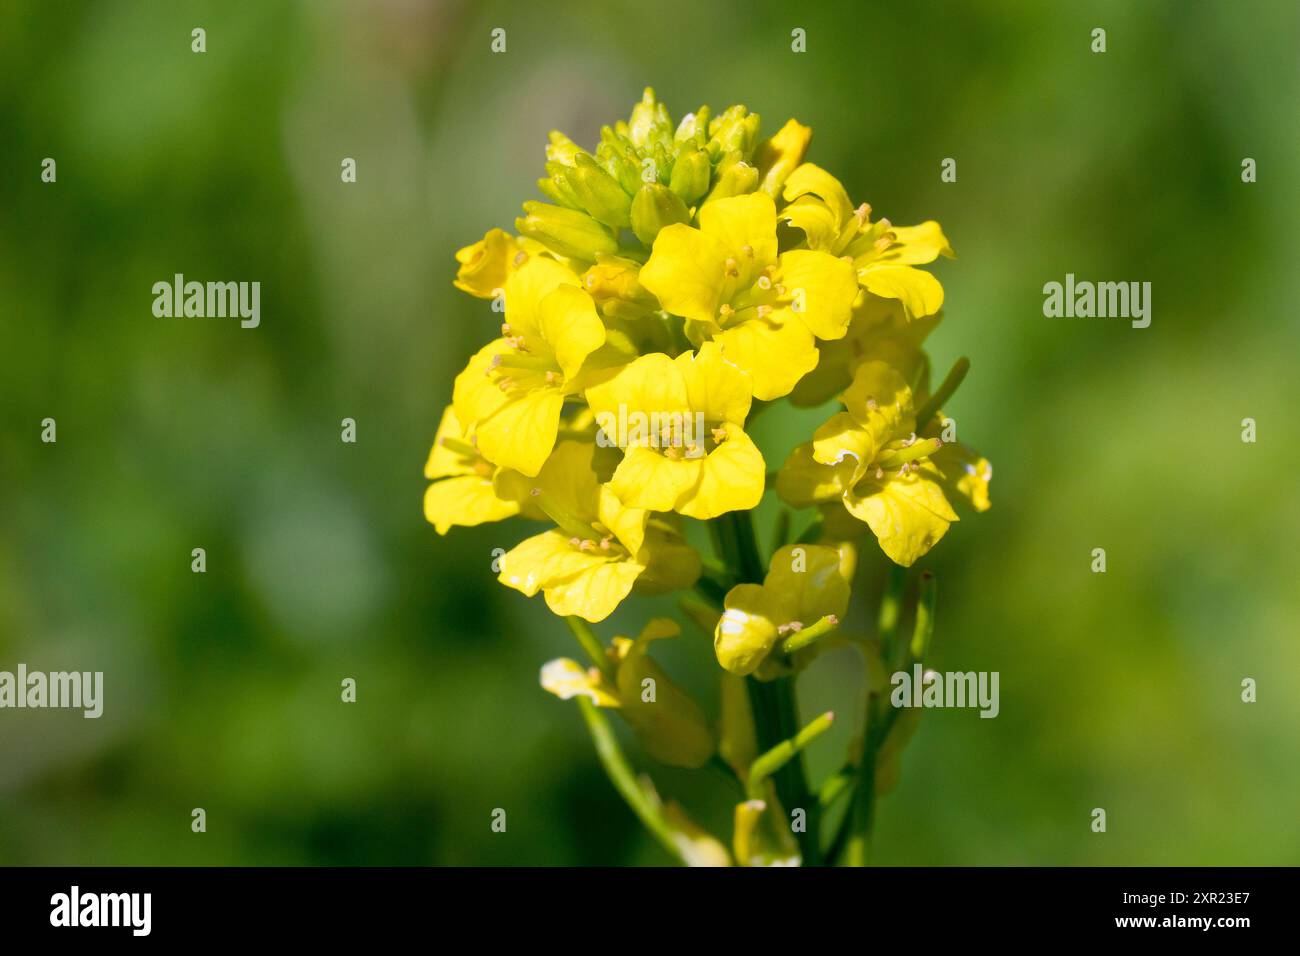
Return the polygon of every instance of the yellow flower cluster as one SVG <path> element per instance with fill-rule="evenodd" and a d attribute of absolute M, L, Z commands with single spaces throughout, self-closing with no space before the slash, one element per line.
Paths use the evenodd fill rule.
<path fill-rule="evenodd" d="M 649 90 L 627 120 L 605 128 L 591 153 L 553 132 L 540 189 L 550 202 L 526 202 L 514 236 L 497 228 L 457 253 L 456 287 L 491 302 L 501 333 L 478 350 L 457 378 L 426 466 L 425 514 L 439 531 L 517 516 L 547 524 L 501 558 L 499 581 L 529 597 L 541 592 L 553 613 L 598 623 L 634 591 L 656 593 L 690 588 L 712 573 L 716 656 L 727 673 L 768 679 L 789 672 L 793 657 L 777 649 L 786 637 L 822 620 L 835 626 L 848 608 L 855 538 L 870 530 L 890 560 L 909 567 L 934 546 L 957 519 L 952 503 L 987 509 L 990 463 L 956 442 L 941 408 L 966 371 L 964 361 L 936 388 L 922 343 L 940 321 L 944 289 L 923 267 L 954 253 L 937 222 L 901 227 L 852 202 L 841 182 L 805 158 L 812 131 L 791 119 L 770 139 L 759 140 L 758 117 L 738 105 L 715 117 L 704 107 L 675 124 Z M 653 755 L 670 764 L 699 767 L 714 754 L 714 734 L 700 709 L 672 685 L 645 653 L 650 641 L 676 633 L 671 624 L 656 620 L 636 641 L 623 638 L 593 654 L 595 668 L 562 658 L 545 666 L 541 682 L 553 693 L 620 710 Z M 816 509 L 815 522 L 796 549 L 776 541 L 765 581 L 731 566 L 710 569 L 688 542 L 688 519 L 707 522 L 755 508 L 770 489 L 791 509 Z M 748 430 L 756 412 L 782 397 L 804 408 L 836 402 L 824 423 L 773 472 Z M 738 829 L 755 838 L 757 797 L 738 808 Z M 647 678 L 659 688 L 657 703 L 645 705 L 638 689 Z"/>

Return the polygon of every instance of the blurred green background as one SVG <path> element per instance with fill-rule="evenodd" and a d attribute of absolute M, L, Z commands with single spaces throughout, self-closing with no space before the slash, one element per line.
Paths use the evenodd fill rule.
<path fill-rule="evenodd" d="M 992 512 L 963 520 L 924 562 L 940 580 L 936 667 L 1001 672 L 1001 716 L 933 710 L 904 757 L 902 786 L 879 806 L 878 861 L 893 864 L 1294 864 L 1300 861 L 1300 504 L 1295 493 L 1297 358 L 1297 57 L 1300 9 L 1292 2 L 790 4 L 783 2 L 147 2 L 5 3 L 0 10 L 0 668 L 104 670 L 106 714 L 0 711 L 0 864 L 589 864 L 665 862 L 603 777 L 575 708 L 539 690 L 538 666 L 575 648 L 561 621 L 493 580 L 490 554 L 532 531 L 514 523 L 437 535 L 421 516 L 422 466 L 454 373 L 496 327 L 484 304 L 452 289 L 453 250 L 512 220 L 541 170 L 546 131 L 558 127 L 588 146 L 652 84 L 674 112 L 745 102 L 772 132 L 791 115 L 816 129 L 810 156 L 895 223 L 940 219 L 960 258 L 939 264 L 948 318 L 929 343 L 938 370 L 968 354 L 974 369 L 949 411 L 995 466 Z M 179 272 L 196 279 L 261 281 L 263 323 L 153 318 L 151 284 Z M 1081 279 L 1151 281 L 1153 323 L 1043 317 L 1041 287 L 1070 271 Z M 712 776 L 655 770 L 659 788 L 727 835 L 731 801 Z M 804 680 L 805 711 L 854 708 L 854 660 L 830 654 Z M 661 654 L 670 673 L 715 707 L 710 642 L 690 630 Z M 760 440 L 776 462 L 821 417 L 782 412 L 765 415 Z M 869 550 L 850 622 L 869 628 L 882 556 Z M 626 634 L 671 604 L 633 600 L 599 631 Z M 837 766 L 850 721 L 809 754 L 816 773 Z M 358 703 L 339 703 L 341 678 L 358 680 Z M 341 158 L 357 159 L 358 183 L 340 183 Z M 357 444 L 338 440 L 342 417 L 357 419 Z M 1240 702 L 1241 678 L 1258 680 L 1259 702 Z M 1091 833 L 1091 808 L 1107 808 L 1108 833 Z M 57 158 L 58 184 L 39 182 L 45 156 Z M 208 833 L 190 833 L 192 807 L 206 808 Z M 57 419 L 58 444 L 39 442 L 44 417 Z M 493 27 L 507 29 L 507 53 L 488 51 Z M 190 573 L 193 547 L 207 549 L 208 573 Z M 958 182 L 940 182 L 942 158 L 958 159 Z M 1108 53 L 1089 51 L 1095 26 L 1108 29 Z M 1107 549 L 1108 573 L 1089 572 L 1094 547 Z M 1258 183 L 1241 183 L 1242 158 L 1258 161 Z M 1258 421 L 1258 443 L 1240 441 L 1242 418 Z M 792 28 L 807 30 L 807 53 L 790 52 Z M 207 29 L 207 53 L 189 51 L 195 26 Z M 508 811 L 506 834 L 489 830 L 495 807 Z"/>

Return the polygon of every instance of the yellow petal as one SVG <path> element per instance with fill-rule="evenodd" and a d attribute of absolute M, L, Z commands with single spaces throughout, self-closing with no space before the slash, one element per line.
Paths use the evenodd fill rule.
<path fill-rule="evenodd" d="M 845 506 L 858 519 L 866 522 L 876 536 L 882 549 L 891 560 L 904 567 L 910 566 L 938 542 L 957 518 L 938 483 L 922 471 L 912 471 L 902 477 L 887 475 L 882 483 L 870 482 L 866 488 L 845 497 Z"/>
<path fill-rule="evenodd" d="M 728 329 L 715 336 L 725 358 L 750 374 L 755 398 L 766 402 L 787 395 L 799 380 L 817 365 L 818 353 L 812 332 L 789 310 L 779 310 L 764 318 L 755 318 Z"/>
<path fill-rule="evenodd" d="M 759 147 L 756 160 L 760 176 L 760 189 L 775 198 L 780 195 L 782 187 L 793 171 L 798 167 L 806 153 L 812 134 L 812 129 L 790 118 L 779 131 Z"/>
<path fill-rule="evenodd" d="M 865 467 L 875 459 L 879 449 L 875 437 L 865 429 L 848 412 L 841 412 L 834 415 L 814 432 L 813 449 L 813 459 L 822 465 L 837 466 L 852 458 L 853 474 L 860 474 Z"/>
<path fill-rule="evenodd" d="M 776 210 L 772 197 L 761 191 L 744 195 L 730 197 L 706 204 L 701 210 L 699 216 L 701 232 L 720 241 L 730 257 L 734 259 L 738 276 L 733 279 L 735 287 L 742 290 L 749 289 L 766 266 L 775 262 L 777 257 Z"/>
<path fill-rule="evenodd" d="M 707 422 L 728 422 L 743 424 L 750 410 L 752 393 L 752 382 L 748 374 L 723 356 L 720 346 L 714 342 L 704 342 L 696 353 L 683 353 L 675 360 L 686 388 L 689 408 L 693 412 L 703 412 Z"/>
<path fill-rule="evenodd" d="M 793 297 L 802 310 L 796 312 L 800 319 L 819 339 L 840 339 L 846 334 L 852 314 L 852 307 L 858 293 L 858 281 L 854 266 L 848 261 L 823 252 L 804 250 L 793 250 L 780 255 L 781 280 L 787 290 L 786 295 Z"/>
<path fill-rule="evenodd" d="M 992 465 L 987 459 L 958 442 L 948 442 L 931 457 L 931 461 L 943 475 L 943 486 L 949 496 L 957 498 L 977 512 L 984 512 L 990 508 L 989 488 L 992 477 Z"/>
<path fill-rule="evenodd" d="M 684 515 L 706 521 L 729 511 L 746 510 L 756 507 L 762 497 L 765 488 L 766 466 L 763 458 L 757 447 L 738 425 L 728 423 L 721 427 L 728 437 L 699 464 L 698 484 L 684 496 L 676 510 Z"/>
<path fill-rule="evenodd" d="M 833 615 L 842 620 L 850 597 L 850 586 L 843 574 L 841 554 L 837 548 L 808 544 L 785 545 L 773 554 L 763 589 L 780 594 L 785 602 L 793 606 L 795 615 L 793 620 L 805 625 L 811 624 L 827 615 Z M 777 624 L 792 623 L 778 620 Z"/>
<path fill-rule="evenodd" d="M 820 200 L 813 197 L 802 197 L 796 201 L 784 207 L 780 214 L 780 218 L 790 223 L 790 225 L 804 232 L 807 246 L 811 249 L 836 254 L 840 252 L 844 244 L 842 237 L 842 223 L 836 212 Z"/>
<path fill-rule="evenodd" d="M 501 558 L 501 569 L 498 579 L 501 583 L 531 597 L 544 588 L 573 577 L 595 566 L 605 563 L 605 557 L 573 548 L 564 532 L 552 530 L 527 538 Z"/>
<path fill-rule="evenodd" d="M 875 295 L 900 300 L 909 318 L 919 318 L 936 314 L 943 305 L 944 293 L 941 285 L 935 277 L 928 272 L 905 265 L 883 264 L 875 262 L 859 267 L 858 274 L 860 284 Z"/>
<path fill-rule="evenodd" d="M 601 621 L 614 611 L 618 605 L 630 592 L 643 568 L 640 564 L 628 561 L 606 562 L 588 568 L 569 579 L 546 588 L 544 592 L 547 605 L 558 616 L 576 615 L 592 623 Z"/>
<path fill-rule="evenodd" d="M 938 222 L 931 220 L 916 226 L 894 226 L 892 230 L 896 237 L 896 242 L 881 255 L 881 260 L 897 264 L 916 265 L 926 264 L 933 261 L 940 255 L 955 259 L 955 255 Z"/>
<path fill-rule="evenodd" d="M 573 379 L 588 356 L 605 342 L 605 328 L 597 314 L 591 297 L 575 286 L 561 285 L 545 297 L 539 305 L 538 314 L 539 330 L 542 338 L 551 346 L 566 380 Z"/>
<path fill-rule="evenodd" d="M 621 705 L 613 689 L 596 667 L 585 669 L 574 660 L 566 658 L 560 658 L 548 662 L 541 668 L 540 681 L 542 687 L 562 700 L 568 700 L 580 695 L 588 697 L 597 707 L 616 708 Z"/>
<path fill-rule="evenodd" d="M 468 443 L 467 437 L 451 405 L 444 409 L 424 471 L 424 477 L 430 479 L 459 475 L 475 474 L 472 464 L 468 463 L 465 457 L 444 444 L 443 438 Z"/>
<path fill-rule="evenodd" d="M 517 480 L 510 482 L 512 496 L 522 498 L 526 494 L 544 510 L 570 517 L 584 524 L 589 524 L 599 519 L 600 486 L 593 465 L 595 447 L 591 443 L 568 440 L 558 443 L 543 467 L 536 477 L 526 482 Z"/>
<path fill-rule="evenodd" d="M 809 194 L 819 197 L 833 213 L 838 223 L 846 223 L 853 215 L 853 207 L 848 195 L 842 184 L 833 176 L 817 165 L 810 163 L 804 163 L 793 172 L 786 183 L 783 195 L 788 202 Z"/>
<path fill-rule="evenodd" d="M 473 526 L 514 516 L 519 510 L 518 504 L 498 498 L 494 491 L 491 479 L 477 476 L 458 476 L 436 481 L 427 488 L 424 497 L 424 513 L 427 520 L 432 523 L 439 534 L 445 534 L 451 526 Z"/>
<path fill-rule="evenodd" d="M 621 500 L 608 485 L 601 485 L 597 495 L 597 520 L 610 530 L 631 556 L 635 556 L 642 548 L 649 514 L 646 510 L 630 506 Z"/>
<path fill-rule="evenodd" d="M 873 360 L 859 366 L 850 387 L 839 397 L 847 411 L 872 437 L 877 449 L 898 435 L 906 438 L 915 427 L 912 392 L 899 373 L 886 363 Z"/>
<path fill-rule="evenodd" d="M 479 349 L 455 379 L 453 390 L 453 408 L 458 421 L 462 426 L 467 428 L 488 417 L 506 403 L 507 397 L 488 375 L 494 357 L 509 350 L 509 346 L 498 338 Z"/>
<path fill-rule="evenodd" d="M 614 474 L 610 487 L 619 498 L 630 506 L 655 511 L 673 511 L 683 496 L 697 485 L 702 464 L 700 459 L 670 459 L 657 450 L 637 446 L 629 449 Z"/>
<path fill-rule="evenodd" d="M 780 498 L 792 507 L 801 508 L 824 502 L 837 500 L 850 485 L 855 463 L 850 460 L 847 465 L 831 466 L 816 462 L 812 443 L 805 443 L 796 447 L 791 453 L 777 475 L 776 489 Z"/>
<path fill-rule="evenodd" d="M 494 228 L 487 233 L 481 241 L 456 251 L 455 258 L 460 265 L 454 286 L 481 298 L 491 298 L 496 290 L 504 288 L 508 276 L 515 267 L 515 259 L 520 251 L 515 238 L 502 230 Z"/>
<path fill-rule="evenodd" d="M 478 423 L 476 434 L 478 447 L 483 457 L 501 467 L 512 468 L 528 476 L 536 476 L 550 454 L 556 441 L 564 398 L 560 388 L 541 388 L 510 396 L 506 402 L 488 418 Z"/>
<path fill-rule="evenodd" d="M 654 352 L 643 356 L 619 369 L 613 376 L 586 389 L 586 398 L 596 417 L 597 424 L 604 430 L 608 439 L 612 441 L 621 433 L 618 424 L 624 422 L 630 444 L 637 444 L 635 433 L 648 431 L 649 416 L 653 413 L 681 414 L 689 409 L 688 392 L 679 366 L 664 353 Z M 644 416 L 638 428 L 638 420 L 635 416 Z"/>
<path fill-rule="evenodd" d="M 703 322 L 711 322 L 716 319 L 723 297 L 727 248 L 718 240 L 684 224 L 674 224 L 661 229 L 654 241 L 651 257 L 640 272 L 639 279 L 642 286 L 656 296 L 662 308 L 673 314 Z"/>
<path fill-rule="evenodd" d="M 581 280 L 574 272 L 554 259 L 544 256 L 531 256 L 527 262 L 512 273 L 505 286 L 505 316 L 513 334 L 529 336 L 539 334 L 540 320 L 539 310 L 542 302 L 548 295 L 561 285 L 579 286 Z"/>

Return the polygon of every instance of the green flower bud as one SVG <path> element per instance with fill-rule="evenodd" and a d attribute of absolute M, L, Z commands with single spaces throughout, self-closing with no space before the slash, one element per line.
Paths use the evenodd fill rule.
<path fill-rule="evenodd" d="M 671 139 L 673 131 L 669 114 L 665 105 L 657 101 L 653 89 L 646 87 L 641 101 L 633 109 L 627 127 L 627 135 L 636 147 L 646 147 L 659 140 Z"/>
<path fill-rule="evenodd" d="M 670 188 L 688 206 L 692 206 L 705 195 L 709 188 L 711 175 L 711 165 L 707 152 L 699 149 L 681 154 L 675 161 L 671 175 Z"/>
<path fill-rule="evenodd" d="M 549 199 L 558 204 L 571 209 L 582 210 L 582 205 L 572 188 L 568 174 L 569 168 L 557 163 L 547 163 L 546 168 L 549 175 L 548 179 L 538 180 L 537 184 L 540 192 Z"/>
<path fill-rule="evenodd" d="M 717 183 L 709 194 L 706 202 L 738 195 L 743 195 L 753 192 L 757 187 L 759 180 L 759 173 L 757 168 L 744 162 L 739 153 L 732 151 L 719 165 L 719 173 Z"/>
<path fill-rule="evenodd" d="M 638 239 L 646 246 L 650 246 L 662 228 L 675 223 L 689 223 L 690 213 L 682 199 L 669 188 L 658 183 L 648 183 L 641 187 L 632 201 L 631 212 L 631 227 Z"/>
<path fill-rule="evenodd" d="M 609 231 L 589 215 L 573 210 L 530 200 L 522 205 L 526 216 L 515 219 L 516 228 L 520 233 L 541 243 L 562 256 L 591 261 L 600 253 L 613 253 L 617 248 L 617 241 Z"/>
<path fill-rule="evenodd" d="M 696 111 L 683 117 L 674 136 L 675 141 L 680 144 L 692 143 L 698 147 L 702 147 L 708 140 L 708 127 L 711 115 L 710 108 L 706 105 L 701 107 Z"/>
<path fill-rule="evenodd" d="M 631 197 L 595 160 L 584 154 L 578 154 L 575 165 L 566 178 L 580 206 L 599 222 L 616 229 L 628 226 L 630 222 Z"/>
<path fill-rule="evenodd" d="M 552 131 L 549 135 L 549 142 L 546 148 L 546 159 L 569 167 L 574 164 L 576 155 L 586 153 L 563 133 L 558 131 Z"/>
<path fill-rule="evenodd" d="M 716 147 L 716 156 L 738 151 L 746 161 L 752 157 L 758 139 L 759 115 L 749 113 L 744 106 L 737 105 L 731 107 L 709 124 L 710 144 L 711 149 Z"/>

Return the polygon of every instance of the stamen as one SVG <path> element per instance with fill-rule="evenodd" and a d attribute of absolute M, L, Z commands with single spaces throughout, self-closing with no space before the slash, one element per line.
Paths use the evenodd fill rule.
<path fill-rule="evenodd" d="M 526 262 L 528 257 L 527 253 L 522 250 L 520 250 L 515 256 L 513 261 L 516 266 L 520 266 Z"/>
<path fill-rule="evenodd" d="M 725 260 L 724 269 L 726 275 L 732 277 L 738 276 L 738 264 L 735 258 L 729 257 Z"/>
<path fill-rule="evenodd" d="M 511 326 L 507 323 L 503 323 L 501 326 L 501 333 L 503 337 L 511 336 Z"/>
<path fill-rule="evenodd" d="M 727 440 L 728 435 L 724 427 L 719 426 L 711 430 L 712 436 L 716 444 L 721 444 Z"/>
<path fill-rule="evenodd" d="M 719 307 L 719 316 L 725 319 L 733 314 L 734 310 L 730 304 L 724 303 Z"/>
<path fill-rule="evenodd" d="M 756 313 L 759 318 L 763 318 L 772 311 L 772 307 L 769 305 L 759 305 L 756 309 Z"/>
<path fill-rule="evenodd" d="M 742 250 L 747 257 L 753 258 L 755 253 L 753 248 L 750 244 L 746 244 L 742 246 Z"/>
<path fill-rule="evenodd" d="M 772 285 L 771 279 L 767 275 L 763 275 L 758 278 L 757 283 L 759 288 L 765 291 L 771 289 Z"/>
<path fill-rule="evenodd" d="M 869 218 L 871 211 L 871 206 L 867 203 L 863 202 L 855 211 L 855 215 L 858 219 L 860 223 L 865 224 Z"/>

